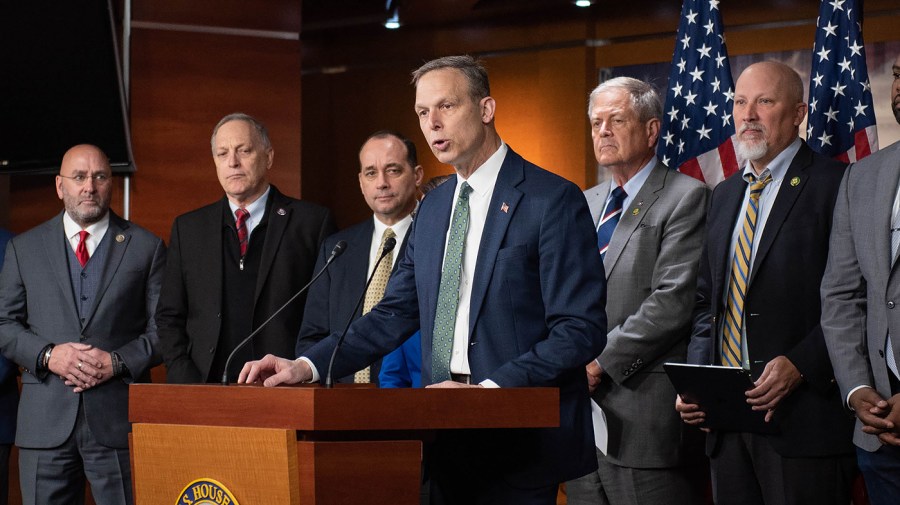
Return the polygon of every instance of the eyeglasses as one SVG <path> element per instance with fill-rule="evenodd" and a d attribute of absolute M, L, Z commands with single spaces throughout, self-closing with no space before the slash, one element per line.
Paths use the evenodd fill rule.
<path fill-rule="evenodd" d="M 60 174 L 58 175 L 61 177 L 72 180 L 79 186 L 84 185 L 88 179 L 92 179 L 95 184 L 100 185 L 107 183 L 111 178 L 109 175 L 100 173 L 89 176 L 87 175 L 80 174 L 73 176 L 67 176 Z"/>

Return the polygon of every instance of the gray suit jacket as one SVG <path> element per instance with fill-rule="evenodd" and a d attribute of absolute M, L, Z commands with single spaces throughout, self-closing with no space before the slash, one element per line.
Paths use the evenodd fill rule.
<path fill-rule="evenodd" d="M 900 300 L 900 275 L 896 258 L 891 257 L 890 233 L 893 203 L 900 176 L 900 141 L 848 167 L 841 184 L 835 208 L 828 261 L 821 287 L 822 301 L 822 327 L 837 380 L 844 401 L 851 389 L 861 385 L 873 386 L 886 399 L 892 395 L 884 352 L 886 335 L 890 334 L 896 361 L 900 364 L 900 309 L 892 310 Z M 854 444 L 868 451 L 876 451 L 881 445 L 877 437 L 861 432 L 861 424 L 858 420 L 854 433 Z"/>
<path fill-rule="evenodd" d="M 690 318 L 694 304 L 697 269 L 705 231 L 706 208 L 709 191 L 701 182 L 657 164 L 629 207 L 625 209 L 616 228 L 604 259 L 608 289 L 607 310 L 608 326 L 607 345 L 598 360 L 606 373 L 593 397 L 605 412 L 609 430 L 608 459 L 615 464 L 635 468 L 671 467 L 679 464 L 682 424 L 674 408 L 675 392 L 663 370 L 662 363 L 670 361 L 684 362 L 690 331 Z M 596 225 L 605 205 L 609 189 L 608 180 L 584 192 Z"/>
<path fill-rule="evenodd" d="M 18 414 L 17 446 L 30 448 L 53 448 L 63 443 L 71 433 L 76 421 L 79 404 L 83 400 L 86 419 L 98 442 L 108 447 L 128 448 L 128 383 L 134 380 L 149 380 L 149 369 L 160 362 L 154 350 L 158 338 L 152 316 L 156 305 L 165 257 L 165 247 L 161 239 L 110 212 L 109 230 L 103 240 L 109 240 L 109 251 L 92 313 L 87 315 L 83 324 L 79 321 L 67 259 L 69 245 L 63 227 L 62 214 L 13 239 L 7 247 L 4 267 L 0 276 L 0 352 L 27 370 L 22 376 L 22 393 Z M 53 374 L 35 374 L 40 352 L 48 343 L 80 342 L 120 353 L 130 372 L 130 378 L 114 378 L 79 395 Z"/>

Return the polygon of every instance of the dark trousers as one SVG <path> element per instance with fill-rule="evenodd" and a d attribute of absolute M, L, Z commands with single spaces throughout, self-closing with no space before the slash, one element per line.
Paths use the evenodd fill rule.
<path fill-rule="evenodd" d="M 97 505 L 133 505 L 130 462 L 128 450 L 111 448 L 98 444 L 84 416 L 83 408 L 80 408 L 76 424 L 71 435 L 61 446 L 49 449 L 39 449 L 19 448 L 19 461 L 20 481 L 24 505 L 78 505 L 84 503 L 86 480 L 90 482 L 92 495 Z"/>
<path fill-rule="evenodd" d="M 442 432 L 436 440 L 425 446 L 425 469 L 430 488 L 431 505 L 555 505 L 559 483 L 510 483 L 511 478 L 516 472 L 516 459 L 517 451 L 524 450 L 507 440 L 509 434 L 500 431 L 489 433 L 477 429 Z"/>
<path fill-rule="evenodd" d="M 8 505 L 9 489 L 8 483 L 9 481 L 9 458 L 12 445 L 10 444 L 0 444 L 0 505 Z"/>
<path fill-rule="evenodd" d="M 859 466 L 864 478 L 871 505 L 893 505 L 900 504 L 900 448 L 888 445 L 884 445 L 874 452 L 870 452 L 857 448 L 857 455 Z"/>
<path fill-rule="evenodd" d="M 714 500 L 717 505 L 847 505 L 850 501 L 851 486 L 857 471 L 855 458 L 851 455 L 846 456 L 815 458 L 787 458 L 780 455 L 774 450 L 765 436 L 748 433 L 719 433 L 719 447 L 710 459 Z"/>

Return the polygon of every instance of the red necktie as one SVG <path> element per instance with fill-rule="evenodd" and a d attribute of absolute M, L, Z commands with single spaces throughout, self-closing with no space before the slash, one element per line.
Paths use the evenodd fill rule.
<path fill-rule="evenodd" d="M 79 232 L 79 236 L 80 240 L 76 248 L 75 252 L 76 256 L 79 261 L 82 268 L 85 266 L 89 259 L 89 256 L 86 245 L 86 238 L 90 235 L 87 231 L 83 230 Z"/>
<path fill-rule="evenodd" d="M 240 256 L 243 258 L 246 254 L 248 243 L 248 232 L 246 222 L 250 215 L 248 211 L 240 207 L 239 209 L 235 210 L 237 235 L 240 246 Z"/>

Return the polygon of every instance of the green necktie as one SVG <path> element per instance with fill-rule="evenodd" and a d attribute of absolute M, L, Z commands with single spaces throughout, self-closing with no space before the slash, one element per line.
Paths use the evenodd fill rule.
<path fill-rule="evenodd" d="M 454 209 L 449 232 L 439 290 L 432 343 L 432 383 L 438 383 L 450 379 L 450 362 L 458 305 L 463 255 L 469 220 L 469 204 L 468 197 L 473 188 L 463 181 Z"/>
<path fill-rule="evenodd" d="M 744 325 L 744 305 L 751 268 L 752 249 L 757 222 L 759 201 L 761 193 L 766 185 L 773 180 L 769 173 L 763 178 L 750 182 L 750 194 L 741 230 L 739 234 L 734 253 L 724 318 L 721 353 L 721 365 L 737 367 L 742 367 L 742 329 Z"/>

